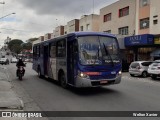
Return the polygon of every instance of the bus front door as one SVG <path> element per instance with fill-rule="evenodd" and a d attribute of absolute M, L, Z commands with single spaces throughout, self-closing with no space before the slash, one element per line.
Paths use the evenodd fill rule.
<path fill-rule="evenodd" d="M 44 47 L 44 55 L 43 60 L 44 64 L 43 62 L 44 68 L 44 75 L 47 75 L 48 77 L 48 67 L 49 53 L 49 46 L 47 45 L 45 46 Z"/>
<path fill-rule="evenodd" d="M 67 51 L 67 61 L 68 65 L 67 63 L 67 69 L 68 83 L 72 85 L 74 85 L 74 79 L 76 68 L 76 53 L 75 46 L 76 42 L 74 41 L 68 41 L 67 46 L 68 50 Z"/>

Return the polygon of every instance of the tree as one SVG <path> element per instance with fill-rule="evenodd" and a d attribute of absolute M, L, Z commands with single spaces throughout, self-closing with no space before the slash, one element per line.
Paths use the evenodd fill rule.
<path fill-rule="evenodd" d="M 29 43 L 24 43 L 22 44 L 22 48 L 26 50 L 31 50 L 32 48 L 32 43 L 28 42 Z"/>
<path fill-rule="evenodd" d="M 32 43 L 34 43 L 32 42 L 38 40 L 38 38 L 37 38 L 31 38 L 27 40 L 27 42 Z"/>
<path fill-rule="evenodd" d="M 11 51 L 16 53 L 19 54 L 21 52 L 22 48 L 21 43 L 22 45 L 23 41 L 18 39 L 15 39 L 13 40 L 8 43 L 8 47 Z"/>

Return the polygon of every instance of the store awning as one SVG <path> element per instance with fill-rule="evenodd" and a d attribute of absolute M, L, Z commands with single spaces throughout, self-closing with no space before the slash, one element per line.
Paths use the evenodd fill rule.
<path fill-rule="evenodd" d="M 140 46 L 149 45 L 153 45 L 154 43 L 154 36 L 151 34 L 141 34 L 143 35 L 139 35 L 129 36 L 124 38 L 125 46 L 127 47 Z"/>
<path fill-rule="evenodd" d="M 153 51 L 150 55 L 150 56 L 155 57 L 160 57 L 160 49 Z"/>

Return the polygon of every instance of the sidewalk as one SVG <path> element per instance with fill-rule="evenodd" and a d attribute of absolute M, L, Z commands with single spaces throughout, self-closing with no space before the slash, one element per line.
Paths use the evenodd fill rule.
<path fill-rule="evenodd" d="M 0 66 L 0 109 L 1 113 L 3 111 L 23 111 L 23 107 L 24 107 L 23 103 L 21 99 L 17 97 L 15 93 L 12 89 L 13 86 L 11 84 L 11 79 L 10 81 L 9 76 L 7 70 L 5 66 Z M 14 120 L 18 119 L 20 118 L 11 118 L 9 119 Z M 0 118 L 1 119 L 5 120 L 5 118 Z"/>

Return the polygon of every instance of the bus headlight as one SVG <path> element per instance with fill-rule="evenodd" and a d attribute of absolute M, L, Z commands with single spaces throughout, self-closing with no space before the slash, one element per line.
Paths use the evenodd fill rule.
<path fill-rule="evenodd" d="M 80 71 L 78 71 L 78 75 L 83 78 L 87 78 L 89 76 L 84 73 Z"/>
<path fill-rule="evenodd" d="M 122 73 L 122 71 L 120 71 L 119 70 L 118 75 L 121 75 Z"/>

